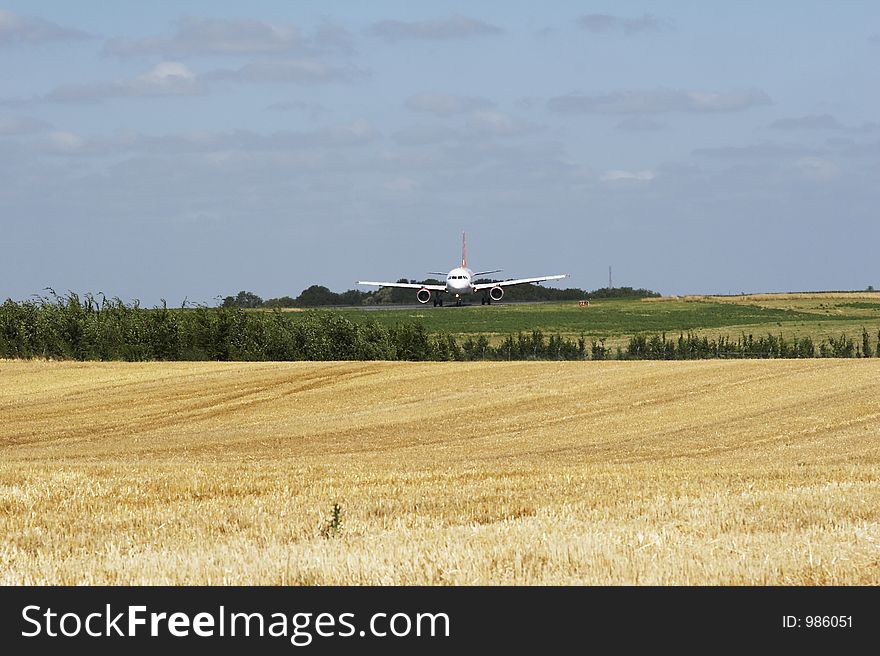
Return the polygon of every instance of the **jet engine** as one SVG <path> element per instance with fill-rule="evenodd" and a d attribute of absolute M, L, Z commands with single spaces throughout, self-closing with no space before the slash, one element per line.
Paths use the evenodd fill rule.
<path fill-rule="evenodd" d="M 431 292 L 427 289 L 423 288 L 419 289 L 416 295 L 418 302 L 422 304 L 425 304 L 429 302 L 431 298 Z"/>
<path fill-rule="evenodd" d="M 489 290 L 489 297 L 494 301 L 499 301 L 503 298 L 504 292 L 502 287 L 497 286 L 493 287 Z"/>

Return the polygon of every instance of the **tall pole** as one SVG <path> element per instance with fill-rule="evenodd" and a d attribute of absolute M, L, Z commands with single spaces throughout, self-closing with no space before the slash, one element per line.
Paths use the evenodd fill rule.
<path fill-rule="evenodd" d="M 609 289 L 613 289 L 612 282 L 612 268 L 610 264 L 609 266 L 609 280 L 608 285 Z"/>

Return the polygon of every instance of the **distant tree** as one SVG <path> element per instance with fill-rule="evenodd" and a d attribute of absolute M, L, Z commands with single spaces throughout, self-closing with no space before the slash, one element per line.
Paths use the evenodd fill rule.
<path fill-rule="evenodd" d="M 629 287 L 615 287 L 607 288 L 598 289 L 588 293 L 588 298 L 619 298 L 630 299 L 660 297 L 659 293 L 654 291 L 642 288 L 636 289 Z"/>
<path fill-rule="evenodd" d="M 586 294 L 584 290 L 575 288 L 561 289 L 534 284 L 524 284 L 505 288 L 504 301 L 550 301 L 579 300 L 584 298 Z M 490 279 L 479 279 L 475 281 L 477 284 L 499 282 L 501 281 Z"/>
<path fill-rule="evenodd" d="M 601 299 L 633 299 L 653 297 L 660 297 L 659 293 L 645 289 L 634 289 L 630 287 L 610 288 L 601 288 L 591 292 L 578 288 L 570 288 L 562 289 L 551 287 L 547 287 L 537 284 L 528 284 L 505 288 L 504 301 L 559 301 L 603 298 Z M 490 283 L 501 281 L 488 279 L 478 279 L 476 283 Z"/>
<path fill-rule="evenodd" d="M 240 291 L 235 297 L 231 296 L 226 297 L 223 301 L 222 306 L 225 307 L 252 308 L 261 307 L 263 302 L 262 298 L 252 292 L 246 291 Z"/>
<path fill-rule="evenodd" d="M 338 294 L 333 293 L 328 287 L 317 285 L 312 285 L 306 289 L 297 297 L 296 302 L 298 306 L 305 307 L 330 305 L 334 305 L 338 304 Z"/>
<path fill-rule="evenodd" d="M 371 294 L 371 292 L 365 292 L 358 290 L 348 290 L 338 295 L 342 305 L 362 305 Z"/>
<path fill-rule="evenodd" d="M 297 306 L 297 300 L 289 296 L 283 296 L 279 298 L 268 299 L 263 302 L 262 307 L 271 308 L 289 308 Z"/>
<path fill-rule="evenodd" d="M 386 288 L 381 288 L 369 294 L 367 298 L 363 302 L 364 305 L 378 305 L 390 303 L 392 302 L 392 289 L 385 287 Z"/>
<path fill-rule="evenodd" d="M 385 288 L 390 290 L 390 302 L 398 304 L 412 303 L 415 299 L 416 290 L 405 288 Z M 411 281 L 405 278 L 400 278 L 395 282 L 406 283 L 414 282 L 416 281 Z"/>

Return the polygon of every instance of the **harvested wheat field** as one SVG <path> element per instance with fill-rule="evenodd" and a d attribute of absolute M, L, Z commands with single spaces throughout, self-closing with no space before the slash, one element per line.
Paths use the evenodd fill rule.
<path fill-rule="evenodd" d="M 880 584 L 880 360 L 774 361 L 499 363 L 96 363 L 0 361 L 0 584 Z M 340 505 L 339 523 L 330 520 L 334 502 Z"/>

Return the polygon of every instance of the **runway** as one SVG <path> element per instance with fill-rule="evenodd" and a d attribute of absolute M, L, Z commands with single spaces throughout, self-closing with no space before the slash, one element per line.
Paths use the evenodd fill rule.
<path fill-rule="evenodd" d="M 479 302 L 467 301 L 463 302 L 461 306 L 456 306 L 454 301 L 446 303 L 441 307 L 434 307 L 431 303 L 423 304 L 398 304 L 376 305 L 359 305 L 333 306 L 333 309 L 349 309 L 371 311 L 384 310 L 409 310 L 409 311 L 429 308 L 433 310 L 457 309 L 460 307 L 466 307 L 481 306 Z M 493 302 L 491 306 L 534 305 L 552 303 L 558 303 L 558 301 L 519 301 L 517 302 Z"/>

